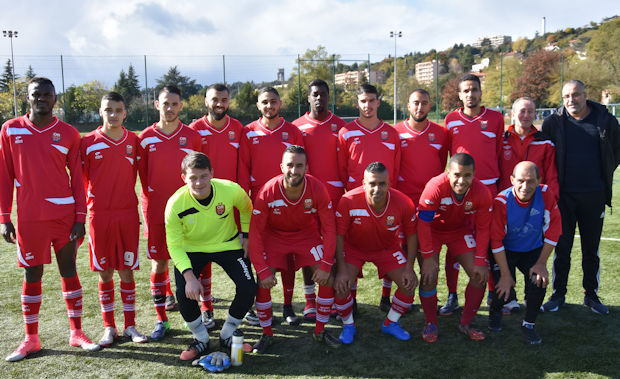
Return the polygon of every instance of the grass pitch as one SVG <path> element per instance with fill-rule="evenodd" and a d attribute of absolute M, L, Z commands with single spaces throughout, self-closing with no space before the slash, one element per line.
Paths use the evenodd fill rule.
<path fill-rule="evenodd" d="M 243 366 L 231 368 L 218 377 L 350 377 L 374 378 L 378 377 L 509 378 L 577 378 L 620 377 L 620 256 L 616 255 L 620 248 L 620 240 L 601 240 L 601 286 L 599 294 L 612 313 L 607 316 L 596 315 L 582 305 L 583 295 L 581 284 L 580 251 L 578 238 L 573 251 L 573 265 L 568 285 L 567 304 L 557 313 L 540 315 L 536 326 L 543 339 L 543 344 L 535 348 L 522 343 L 519 326 L 524 311 L 504 318 L 504 331 L 494 334 L 488 333 L 487 340 L 479 342 L 467 340 L 457 332 L 458 315 L 439 318 L 439 341 L 433 344 L 425 343 L 421 338 L 424 319 L 416 294 L 415 311 L 402 318 L 401 325 L 413 335 L 411 341 L 403 342 L 381 334 L 380 326 L 385 316 L 378 308 L 381 285 L 373 265 L 366 265 L 358 291 L 359 312 L 356 318 L 358 332 L 354 343 L 337 350 L 329 350 L 312 342 L 313 325 L 304 324 L 296 328 L 277 324 L 274 329 L 276 342 L 265 355 L 245 354 Z M 119 377 L 203 377 L 207 372 L 177 358 L 191 340 L 191 334 L 185 327 L 178 312 L 168 312 L 172 329 L 162 341 L 137 344 L 124 340 L 98 352 L 90 353 L 68 346 L 69 326 L 57 268 L 54 264 L 47 266 L 43 281 L 43 300 L 40 316 L 40 334 L 43 350 L 32 357 L 16 363 L 0 362 L 0 378 L 51 377 L 96 378 Z M 1 242 L 0 247 L 0 312 L 3 331 L 0 340 L 0 356 L 5 357 L 22 341 L 24 332 L 20 304 L 21 286 L 23 271 L 17 267 L 14 246 Z M 97 294 L 97 274 L 89 271 L 88 248 L 84 243 L 78 253 L 78 271 L 84 292 L 83 330 L 94 341 L 98 341 L 104 331 Z M 141 270 L 136 272 L 136 322 L 138 330 L 149 335 L 155 323 L 155 313 L 150 296 L 149 281 L 150 263 L 141 251 Z M 214 266 L 213 293 L 218 300 L 215 304 L 216 327 L 211 331 L 211 348 L 217 349 L 218 334 L 234 292 L 232 283 L 218 266 Z M 615 213 L 607 209 L 603 237 L 620 239 L 620 217 L 617 212 L 620 204 L 620 172 L 615 175 Z M 303 308 L 302 279 L 298 272 L 293 308 L 300 314 Z M 247 342 L 254 343 L 262 333 L 260 327 L 251 327 L 244 324 L 242 328 Z M 122 330 L 122 307 L 118 286 L 119 278 L 115 277 L 117 327 Z M 279 284 L 272 292 L 275 316 L 281 315 L 282 290 Z M 486 331 L 488 308 L 483 304 L 474 322 Z M 447 293 L 442 269 L 438 291 L 440 304 L 446 301 Z M 460 277 L 459 296 L 462 306 L 467 276 L 463 273 Z M 327 327 L 328 332 L 338 335 L 341 324 L 333 319 Z M 523 281 L 518 279 L 517 290 L 521 304 L 523 300 Z M 141 239 L 141 250 L 146 242 Z"/>

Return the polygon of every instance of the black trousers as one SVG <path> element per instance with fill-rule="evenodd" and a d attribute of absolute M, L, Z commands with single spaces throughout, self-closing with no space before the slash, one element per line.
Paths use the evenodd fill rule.
<path fill-rule="evenodd" d="M 545 296 L 546 289 L 531 282 L 529 275 L 530 268 L 536 263 L 540 256 L 543 247 L 527 252 L 516 252 L 505 250 L 506 259 L 510 273 L 514 281 L 517 282 L 516 273 L 517 267 L 524 276 L 525 282 L 526 299 L 527 304 L 525 317 L 524 318 L 526 322 L 534 323 Z M 494 312 L 501 315 L 503 307 L 507 301 L 500 299 L 495 291 L 491 303 L 490 312 Z M 490 255 L 490 262 L 495 283 L 498 283 L 501 276 L 499 268 L 495 262 L 492 252 Z M 512 288 L 509 299 L 514 297 L 514 288 Z"/>
<path fill-rule="evenodd" d="M 576 225 L 578 226 L 581 242 L 583 278 L 583 287 L 587 295 L 593 295 L 597 292 L 599 285 L 600 268 L 599 249 L 604 217 L 605 205 L 605 197 L 602 191 L 583 193 L 571 193 L 561 192 L 558 204 L 562 221 L 562 233 L 555 250 L 553 265 L 553 280 L 554 296 L 565 296 L 567 289 L 567 284 L 571 263 L 571 252 L 573 245 Z"/>
<path fill-rule="evenodd" d="M 237 250 L 214 253 L 191 252 L 187 253 L 192 265 L 192 270 L 197 279 L 205 265 L 210 262 L 215 262 L 225 271 L 234 283 L 236 287 L 236 293 L 229 309 L 229 313 L 233 318 L 242 319 L 253 304 L 257 288 L 249 260 L 243 257 L 243 250 Z M 179 310 L 183 318 L 187 323 L 196 320 L 201 314 L 199 305 L 197 301 L 187 298 L 185 292 L 185 288 L 186 282 L 182 274 L 175 268 L 176 293 L 179 306 Z"/>

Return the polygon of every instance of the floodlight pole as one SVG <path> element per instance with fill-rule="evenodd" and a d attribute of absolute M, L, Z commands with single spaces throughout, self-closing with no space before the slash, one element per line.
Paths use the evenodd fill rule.
<path fill-rule="evenodd" d="M 12 77 L 13 85 L 14 105 L 14 109 L 15 117 L 18 117 L 17 102 L 16 90 L 15 75 L 15 66 L 12 39 L 18 37 L 18 31 L 14 30 L 3 30 L 3 36 L 10 38 L 11 54 Z"/>
<path fill-rule="evenodd" d="M 394 38 L 394 94 L 394 125 L 396 124 L 397 120 L 397 64 L 397 38 L 402 37 L 402 31 L 390 31 L 390 38 Z M 369 70 L 369 77 L 370 75 L 370 68 Z"/>

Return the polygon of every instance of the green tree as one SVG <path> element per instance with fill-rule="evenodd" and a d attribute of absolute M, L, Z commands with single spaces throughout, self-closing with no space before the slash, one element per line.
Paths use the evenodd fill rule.
<path fill-rule="evenodd" d="M 458 96 L 458 86 L 459 78 L 455 77 L 446 82 L 443 88 L 442 97 L 442 110 L 445 112 L 449 112 L 458 108 L 463 105 Z"/>
<path fill-rule="evenodd" d="M 182 97 L 186 99 L 195 94 L 199 93 L 202 87 L 194 80 L 187 76 L 182 75 L 178 69 L 178 66 L 169 67 L 169 71 L 159 79 L 157 79 L 157 85 L 154 92 L 158 93 L 165 85 L 174 85 L 178 87 L 181 91 Z"/>
<path fill-rule="evenodd" d="M 613 84 L 617 85 L 620 84 L 620 16 L 611 21 L 606 22 L 599 27 L 590 41 L 587 45 L 587 49 L 588 57 L 591 57 L 595 59 L 603 65 L 607 66 L 611 69 Z"/>
<path fill-rule="evenodd" d="M 258 110 L 256 106 L 257 100 L 257 92 L 250 82 L 246 82 L 241 88 L 236 96 L 232 100 L 230 108 L 232 116 L 238 119 L 245 124 L 255 120 L 258 116 Z"/>
<path fill-rule="evenodd" d="M 538 107 L 544 107 L 548 105 L 547 101 L 549 93 L 549 89 L 552 85 L 559 78 L 561 54 L 554 51 L 537 50 L 533 52 L 523 61 L 521 74 L 515 81 L 513 90 L 511 94 L 511 102 L 520 97 L 527 96 L 533 99 Z"/>
<path fill-rule="evenodd" d="M 36 77 L 36 74 L 33 69 L 31 65 L 29 65 L 27 70 L 25 74 L 25 78 L 29 81 L 33 78 Z"/>
<path fill-rule="evenodd" d="M 98 110 L 100 106 L 102 96 L 109 91 L 103 84 L 96 80 L 77 86 L 73 85 L 69 87 L 64 95 L 66 104 L 66 118 L 68 122 L 76 124 L 99 122 L 99 117 Z"/>
<path fill-rule="evenodd" d="M 126 74 L 122 69 L 119 75 L 119 78 L 115 84 L 113 90 L 121 94 L 124 98 L 127 104 L 131 103 L 135 98 L 141 97 L 141 91 L 139 85 L 138 77 L 131 63 Z"/>
<path fill-rule="evenodd" d="M 514 57 L 504 57 L 503 62 L 503 69 L 501 68 L 499 57 L 495 57 L 490 63 L 489 67 L 486 72 L 486 77 L 483 92 L 483 102 L 486 106 L 493 107 L 499 106 L 500 102 L 500 77 L 502 86 L 502 104 L 504 108 L 510 107 L 511 101 L 510 96 L 513 91 L 515 81 L 522 73 L 521 61 Z"/>
<path fill-rule="evenodd" d="M 5 92 L 9 91 L 9 87 L 10 85 L 13 81 L 12 64 L 10 59 L 7 59 L 4 69 L 1 75 L 0 76 L 0 92 Z M 19 76 L 15 75 L 15 80 L 17 80 Z"/>

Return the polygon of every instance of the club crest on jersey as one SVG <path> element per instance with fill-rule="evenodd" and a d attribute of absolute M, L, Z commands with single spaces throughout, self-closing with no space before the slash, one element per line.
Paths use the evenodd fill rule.
<path fill-rule="evenodd" d="M 228 138 L 230 141 L 234 141 L 236 137 L 235 132 L 231 130 L 231 131 L 228 132 Z"/>
<path fill-rule="evenodd" d="M 428 134 L 428 139 L 430 143 L 431 141 L 431 143 L 435 141 L 436 139 L 436 138 L 435 134 L 431 132 L 431 133 Z"/>
<path fill-rule="evenodd" d="M 126 145 L 126 154 L 128 155 L 132 155 L 133 153 L 133 146 L 131 145 Z"/>
<path fill-rule="evenodd" d="M 337 132 L 337 124 L 331 124 L 331 130 L 333 133 Z"/>
<path fill-rule="evenodd" d="M 311 209 L 313 205 L 313 203 L 312 199 L 305 199 L 304 202 L 304 208 L 307 209 Z"/>
<path fill-rule="evenodd" d="M 57 132 L 53 132 L 55 133 L 52 133 L 52 141 L 55 142 L 59 142 L 61 139 L 61 134 Z"/>
<path fill-rule="evenodd" d="M 393 226 L 395 221 L 395 217 L 393 216 L 387 216 L 386 221 L 386 225 L 389 227 Z"/>
<path fill-rule="evenodd" d="M 480 125 L 481 129 L 486 130 L 488 126 L 488 121 L 484 120 L 483 119 L 480 123 Z"/>
<path fill-rule="evenodd" d="M 381 132 L 381 139 L 385 141 L 386 140 L 388 139 L 388 132 L 384 130 L 384 131 Z"/>
<path fill-rule="evenodd" d="M 466 211 L 468 211 L 472 209 L 473 207 L 473 203 L 470 201 L 466 201 L 464 207 Z"/>
<path fill-rule="evenodd" d="M 289 135 L 288 132 L 282 132 L 282 139 L 283 141 L 287 141 L 289 139 Z"/>
<path fill-rule="evenodd" d="M 510 160 L 512 157 L 512 151 L 510 150 L 504 150 L 504 154 L 503 155 L 505 160 Z"/>
<path fill-rule="evenodd" d="M 225 211 L 225 205 L 222 203 L 218 203 L 216 207 L 216 211 L 217 215 L 222 215 Z"/>
<path fill-rule="evenodd" d="M 187 142 L 187 138 L 183 136 L 179 137 L 179 145 L 182 146 L 186 146 Z"/>

